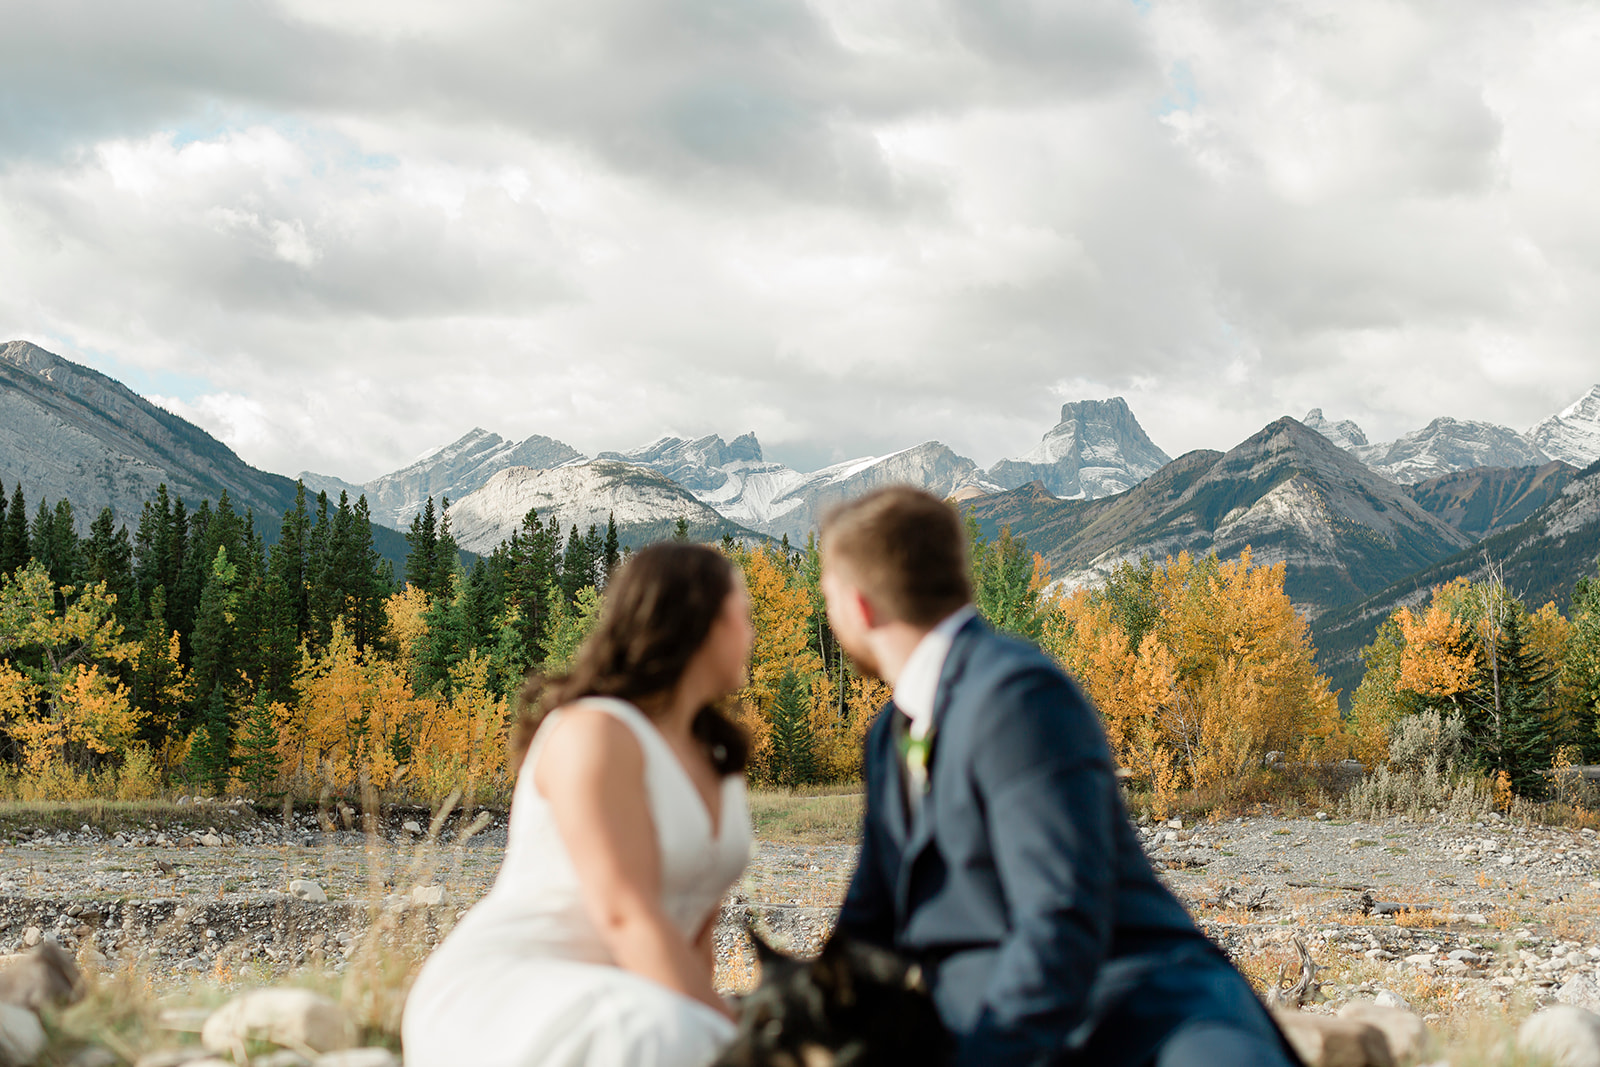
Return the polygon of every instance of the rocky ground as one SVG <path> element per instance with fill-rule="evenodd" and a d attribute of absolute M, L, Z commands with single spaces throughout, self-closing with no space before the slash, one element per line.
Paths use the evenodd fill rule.
<path fill-rule="evenodd" d="M 1262 988 L 1291 983 L 1299 974 L 1297 938 L 1315 963 L 1321 990 L 1312 1011 L 1379 996 L 1406 1002 L 1443 1032 L 1473 1017 L 1520 1014 L 1557 999 L 1600 1011 L 1600 841 L 1593 832 L 1516 825 L 1498 818 L 1467 825 L 1436 818 L 1356 823 L 1321 814 L 1311 819 L 1250 818 L 1140 826 L 1147 852 L 1208 932 Z M 179 824 L 126 827 L 119 832 L 18 830 L 0 843 L 0 951 L 19 952 L 50 938 L 102 972 L 142 968 L 155 988 L 202 979 L 224 986 L 259 984 L 305 964 L 339 974 L 375 922 L 391 929 L 403 915 L 426 948 L 491 886 L 505 842 L 504 816 L 463 812 L 431 838 L 421 816 L 402 813 L 363 826 L 353 814 L 207 820 L 199 810 Z M 748 989 L 756 975 L 743 932 L 748 923 L 802 952 L 825 937 L 854 859 L 851 844 L 798 846 L 760 841 L 750 871 L 729 899 L 718 934 L 720 980 L 727 991 Z"/>

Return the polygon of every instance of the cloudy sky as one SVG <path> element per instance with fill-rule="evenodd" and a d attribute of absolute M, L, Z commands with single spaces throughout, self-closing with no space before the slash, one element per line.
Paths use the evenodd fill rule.
<path fill-rule="evenodd" d="M 1389 438 L 1445 413 L 1527 427 L 1600 381 L 1600 79 L 1600 7 L 1580 0 L 1333 0 L 1263 5 L 1240 0 L 398 0 L 0 0 L 0 341 L 23 338 L 109 373 L 216 433 L 259 467 L 368 479 L 478 425 L 513 437 L 547 433 L 590 453 L 676 434 L 757 432 L 770 456 L 806 467 L 937 438 L 984 464 L 1031 447 L 1067 400 L 1122 394 L 1167 452 L 1232 445 L 1274 417 L 1318 406 Z"/>

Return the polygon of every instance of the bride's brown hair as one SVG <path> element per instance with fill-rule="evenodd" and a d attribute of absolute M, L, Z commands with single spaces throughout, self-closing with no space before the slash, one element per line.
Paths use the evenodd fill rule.
<path fill-rule="evenodd" d="M 511 766 L 520 768 L 534 734 L 549 711 L 587 696 L 611 696 L 634 702 L 672 690 L 703 643 L 735 587 L 735 565 L 720 553 L 703 546 L 670 542 L 649 546 L 633 556 L 608 582 L 597 627 L 579 648 L 568 674 L 549 678 L 531 674 L 519 696 L 509 741 Z M 751 746 L 747 733 L 721 710 L 707 704 L 694 717 L 691 733 L 704 744 L 717 771 L 726 776 L 744 771 Z"/>

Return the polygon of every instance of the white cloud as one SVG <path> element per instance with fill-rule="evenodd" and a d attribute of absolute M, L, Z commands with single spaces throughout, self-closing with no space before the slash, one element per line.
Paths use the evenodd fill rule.
<path fill-rule="evenodd" d="M 266 468 L 370 478 L 477 424 L 512 435 L 547 432 L 589 452 L 629 447 L 668 432 L 757 432 L 773 454 L 808 464 L 940 438 L 984 463 L 1031 447 L 1067 399 L 1123 393 L 1166 450 L 1230 446 L 1276 416 L 1318 406 L 1388 437 L 1445 413 L 1527 426 L 1593 384 L 1600 226 L 1588 204 L 1600 154 L 1600 89 L 1589 74 L 1600 16 L 1578 0 L 1521 5 L 1304 0 L 1290 6 L 1195 0 L 1048 5 L 1009 0 L 632 3 L 628 0 L 320 5 L 152 0 L 136 12 L 107 0 L 69 0 L 16 12 L 1 43 L 0 226 L 0 338 L 48 339 L 68 358 L 103 359 L 209 383 L 173 406 Z"/>

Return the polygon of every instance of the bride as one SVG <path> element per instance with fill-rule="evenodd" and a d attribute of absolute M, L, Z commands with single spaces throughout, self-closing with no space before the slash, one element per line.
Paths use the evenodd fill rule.
<path fill-rule="evenodd" d="M 492 891 L 468 913 L 423 967 L 405 1007 L 402 1035 L 407 1067 L 610 1067 L 705 1067 L 735 1033 L 730 1011 L 713 989 L 712 931 L 720 900 L 747 863 L 752 839 L 742 777 L 749 741 L 713 704 L 744 684 L 753 635 L 749 599 L 734 565 L 710 548 L 670 542 L 641 550 L 611 580 L 597 629 L 579 650 L 569 675 L 524 690 L 512 734 L 511 759 L 520 765 L 503 864 Z"/>

